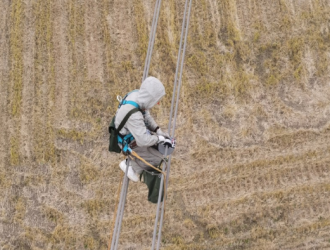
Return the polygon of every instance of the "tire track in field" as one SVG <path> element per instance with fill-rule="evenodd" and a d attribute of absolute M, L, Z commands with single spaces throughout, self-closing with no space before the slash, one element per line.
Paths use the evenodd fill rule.
<path fill-rule="evenodd" d="M 52 20 L 53 16 L 52 9 L 52 4 L 50 0 L 33 1 L 33 7 L 35 19 L 35 46 L 34 69 L 34 82 L 35 84 L 33 126 L 34 138 L 33 145 L 34 143 L 34 152 L 37 162 L 48 161 L 54 159 L 53 136 L 53 132 L 51 127 L 52 123 L 52 119 L 51 118 L 55 94 L 54 87 L 55 76 L 54 75 L 54 61 L 53 44 L 51 40 L 53 33 L 53 27 Z"/>
<path fill-rule="evenodd" d="M 16 0 L 11 2 L 9 12 L 10 10 L 9 19 L 10 24 L 9 27 L 9 60 L 10 74 L 7 83 L 9 85 L 8 92 L 8 102 L 9 106 L 8 113 L 9 111 L 8 118 L 9 141 L 10 161 L 10 165 L 17 165 L 21 163 L 20 148 L 20 117 L 22 109 L 22 99 L 23 77 L 23 38 L 24 6 L 21 2 Z"/>
<path fill-rule="evenodd" d="M 69 109 L 69 71 L 70 67 L 68 37 L 68 28 L 69 24 L 68 17 L 69 14 L 67 8 L 68 4 L 67 0 L 61 1 L 54 1 L 54 16 L 56 17 L 54 20 L 54 34 L 53 39 L 54 47 L 54 51 L 56 51 L 55 64 L 55 79 L 56 83 L 55 90 L 55 112 L 54 116 L 56 117 L 54 126 L 58 128 L 63 127 L 68 129 L 69 127 L 68 115 Z"/>
<path fill-rule="evenodd" d="M 9 35 L 9 23 L 8 25 L 9 17 L 9 13 L 10 1 L 6 0 L 0 2 L 0 42 L 1 46 L 0 55 L 0 111 L 1 115 L 0 120 L 1 127 L 0 132 L 0 167 L 3 168 L 8 164 L 8 151 L 9 147 L 8 128 L 8 118 L 9 120 L 8 111 L 8 105 L 7 107 L 8 99 L 8 91 L 9 69 L 9 43 L 8 39 Z"/>
<path fill-rule="evenodd" d="M 9 87 L 10 64 L 9 63 L 10 45 L 9 41 L 10 9 L 10 1 L 6 0 L 0 2 L 0 42 L 1 46 L 0 53 L 0 128 L 0 181 L 0 191 L 1 195 L 0 202 L 0 247 L 4 245 L 6 241 L 5 236 L 12 234 L 11 229 L 13 229 L 15 225 L 8 223 L 8 221 L 10 212 L 8 206 L 9 200 L 10 198 L 8 194 L 8 187 L 11 183 L 11 178 L 9 158 L 9 145 L 10 147 L 9 138 L 9 115 L 8 113 L 9 109 L 8 105 Z M 10 224 L 11 228 L 8 228 Z"/>
<path fill-rule="evenodd" d="M 85 23 L 86 34 L 85 39 L 85 48 L 87 56 L 86 57 L 87 64 L 88 80 L 94 81 L 98 81 L 103 82 L 104 77 L 103 74 L 104 71 L 103 66 L 103 54 L 100 34 L 101 34 L 99 30 L 101 21 L 100 18 L 100 13 L 102 10 L 98 8 L 97 4 L 87 1 L 86 5 L 85 18 L 84 17 Z"/>
<path fill-rule="evenodd" d="M 172 181 L 175 182 L 182 181 L 188 185 L 180 185 L 180 190 L 193 187 L 188 182 L 195 182 L 193 188 L 197 190 L 206 185 L 206 183 L 220 182 L 222 183 L 227 182 L 235 178 L 246 178 L 262 176 L 270 172 L 286 171 L 296 166 L 311 164 L 324 161 L 329 158 L 327 156 L 329 149 L 328 145 L 320 143 L 319 146 L 306 151 L 300 150 L 299 153 L 292 153 L 286 152 L 286 154 L 278 155 L 272 158 L 270 157 L 266 160 L 258 157 L 248 162 L 240 161 L 235 164 L 227 164 L 224 166 L 218 166 L 214 163 L 215 168 L 207 170 L 201 170 L 196 174 L 192 174 L 188 177 L 183 177 L 179 178 L 173 175 Z M 180 174 L 179 174 L 179 176 L 185 176 Z"/>
<path fill-rule="evenodd" d="M 116 63 L 132 59 L 131 51 L 132 51 L 131 47 L 135 45 L 134 37 L 133 35 L 134 31 L 132 26 L 132 22 L 135 22 L 133 18 L 129 19 L 128 16 L 132 16 L 132 7 L 127 7 L 134 4 L 119 0 L 115 0 L 113 4 L 113 9 L 117 10 L 110 13 L 108 20 L 109 25 L 110 29 L 110 35 L 113 39 L 113 48 L 112 50 Z"/>
<path fill-rule="evenodd" d="M 33 0 L 26 0 L 25 15 L 23 35 L 23 80 L 22 101 L 22 105 L 21 128 L 20 132 L 21 136 L 21 155 L 26 159 L 30 160 L 33 152 L 33 135 L 32 131 L 33 127 L 33 120 L 34 88 L 34 63 L 35 43 L 34 39 L 35 35 L 33 11 Z"/>
<path fill-rule="evenodd" d="M 290 229 L 289 221 L 299 221 L 308 220 L 311 224 L 320 217 L 325 217 L 329 212 L 330 202 L 327 191 L 322 186 L 329 178 L 329 130 L 325 128 L 320 131 L 309 130 L 305 131 L 301 130 L 289 134 L 276 137 L 266 142 L 263 146 L 253 149 L 249 148 L 245 149 L 241 148 L 227 152 L 230 156 L 219 157 L 227 165 L 211 170 L 204 169 L 197 174 L 187 175 L 178 174 L 187 178 L 175 178 L 175 190 L 182 193 L 189 214 L 202 218 L 205 223 L 224 222 L 224 227 L 228 227 L 236 219 L 243 215 L 261 214 L 276 206 L 283 206 L 282 199 L 286 200 L 285 205 L 287 220 L 278 217 L 278 225 L 284 225 Z M 174 210 L 170 217 L 177 216 L 175 210 L 183 210 L 174 205 Z M 231 158 L 237 158 L 233 167 L 229 164 Z M 263 235 L 266 229 L 258 237 L 267 241 L 267 237 Z M 242 234 L 246 234 L 253 231 L 243 229 Z M 283 239 L 279 242 L 288 244 L 287 239 Z M 210 162 L 211 166 L 217 158 L 214 157 Z M 324 240 L 324 237 L 318 236 L 318 241 Z M 307 187 L 315 190 L 310 194 Z M 282 228 L 276 227 L 279 233 Z M 279 197 L 274 200 L 274 195 Z M 173 227 L 181 227 L 173 224 Z M 218 245 L 225 245 L 219 242 Z M 169 192 L 173 192 L 170 187 Z M 245 224 L 240 225 L 244 228 Z M 267 155 L 267 158 L 261 157 Z"/>

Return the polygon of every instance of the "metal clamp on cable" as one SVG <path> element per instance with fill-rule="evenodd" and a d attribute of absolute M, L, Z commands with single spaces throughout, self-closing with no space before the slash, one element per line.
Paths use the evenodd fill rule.
<path fill-rule="evenodd" d="M 167 156 L 172 154 L 174 152 L 176 141 L 174 138 L 171 138 L 167 139 L 167 138 L 163 141 L 165 142 L 158 143 L 158 144 L 157 148 L 159 152 L 163 155 L 165 155 L 166 149 L 167 148 L 168 148 L 167 152 Z"/>

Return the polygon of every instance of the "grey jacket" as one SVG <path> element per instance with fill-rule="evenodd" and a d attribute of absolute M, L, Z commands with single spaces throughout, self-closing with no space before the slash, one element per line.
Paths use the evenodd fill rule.
<path fill-rule="evenodd" d="M 134 136 L 136 142 L 139 147 L 148 147 L 153 145 L 157 143 L 158 137 L 147 132 L 147 130 L 154 131 L 158 126 L 150 114 L 149 109 L 156 105 L 159 101 L 165 94 L 165 89 L 163 85 L 157 78 L 153 77 L 147 77 L 143 82 L 139 90 L 130 94 L 126 99 L 132 101 L 136 102 L 140 107 L 140 109 L 145 110 L 144 116 L 141 112 L 137 112 L 131 115 L 121 131 L 119 132 L 123 135 L 130 133 Z M 117 110 L 115 124 L 117 128 L 128 112 L 134 108 L 134 105 L 127 104 L 122 106 Z"/>

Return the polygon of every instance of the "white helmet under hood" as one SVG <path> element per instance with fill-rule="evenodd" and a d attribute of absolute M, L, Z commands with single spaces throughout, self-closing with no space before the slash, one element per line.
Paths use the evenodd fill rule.
<path fill-rule="evenodd" d="M 154 77 L 147 77 L 143 82 L 138 92 L 138 96 L 137 101 L 141 109 L 145 109 L 146 110 L 150 109 L 157 104 L 160 100 L 165 94 L 165 89 L 161 81 Z"/>

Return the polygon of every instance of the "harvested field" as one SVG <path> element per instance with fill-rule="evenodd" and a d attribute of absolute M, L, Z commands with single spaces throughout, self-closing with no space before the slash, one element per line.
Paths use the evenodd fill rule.
<path fill-rule="evenodd" d="M 162 249 L 233 249 L 330 249 L 330 0 L 202 0 L 193 2 L 176 134 L 177 146 L 172 162 L 165 223 L 163 228 Z M 108 152 L 108 125 L 117 107 L 116 95 L 123 95 L 140 86 L 155 1 L 88 0 L 0 0 L 0 249 L 73 249 L 107 249 L 119 181 L 121 174 L 118 165 L 123 157 Z M 179 43 L 184 1 L 167 0 L 162 2 L 150 72 L 164 83 L 167 95 L 151 112 L 162 128 L 167 127 Z M 147 202 L 147 187 L 140 183 L 130 183 L 119 249 L 133 250 L 150 249 L 156 205 Z"/>

